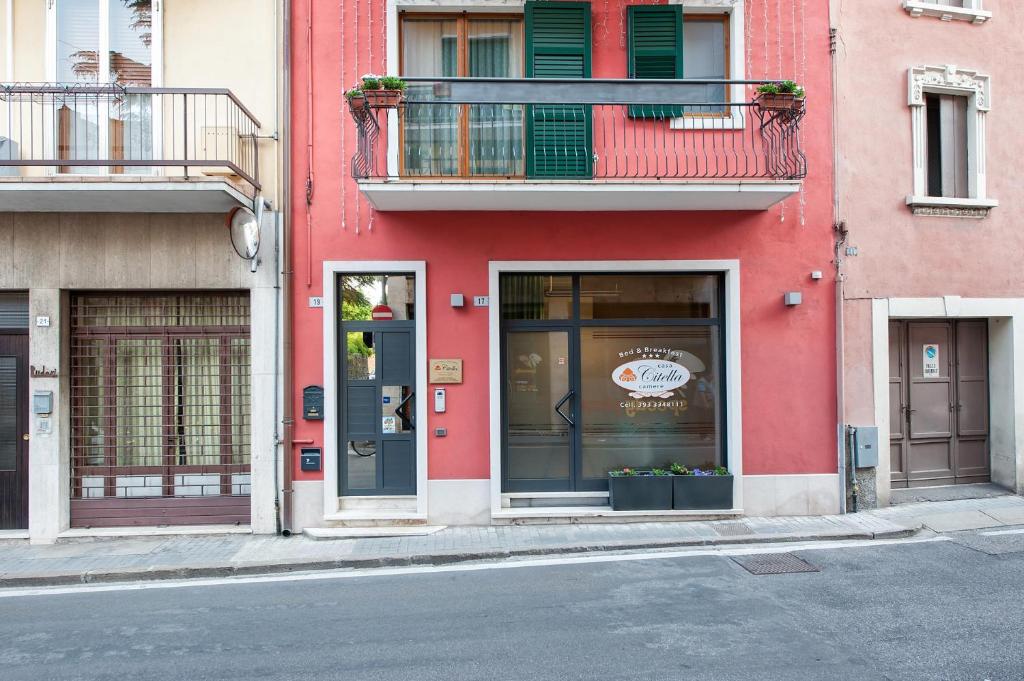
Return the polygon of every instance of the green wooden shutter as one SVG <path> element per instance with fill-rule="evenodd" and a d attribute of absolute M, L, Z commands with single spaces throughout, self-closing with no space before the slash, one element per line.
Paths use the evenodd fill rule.
<path fill-rule="evenodd" d="M 591 78 L 591 15 L 589 2 L 538 1 L 529 0 L 525 6 L 526 74 L 527 78 Z M 527 176 L 542 178 L 570 178 L 591 177 L 593 164 L 592 133 L 592 114 L 590 106 L 570 104 L 566 105 L 536 105 L 527 107 Z"/>
<path fill-rule="evenodd" d="M 639 79 L 683 79 L 683 14 L 681 5 L 628 6 L 628 77 Z M 629 116 L 647 118 L 669 118 L 683 115 L 682 107 L 635 105 L 629 107 Z"/>

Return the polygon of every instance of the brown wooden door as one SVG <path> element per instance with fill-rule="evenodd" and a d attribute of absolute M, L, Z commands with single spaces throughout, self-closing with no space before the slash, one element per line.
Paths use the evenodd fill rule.
<path fill-rule="evenodd" d="M 985 320 L 890 322 L 890 417 L 891 479 L 894 487 L 916 487 L 988 481 L 990 476 L 988 444 L 988 387 L 987 326 Z"/>
<path fill-rule="evenodd" d="M 28 334 L 0 334 L 0 529 L 26 529 L 28 521 L 28 378 L 27 372 Z"/>
<path fill-rule="evenodd" d="M 955 414 L 956 441 L 954 450 L 957 482 L 985 482 L 990 481 L 988 360 L 987 343 L 987 321 L 963 321 L 956 324 L 956 358 L 957 374 Z"/>
<path fill-rule="evenodd" d="M 889 401 L 890 423 L 890 457 L 891 477 L 894 487 L 907 487 L 906 446 L 906 428 L 907 390 L 905 378 L 906 374 L 906 323 L 895 321 L 889 323 Z"/>

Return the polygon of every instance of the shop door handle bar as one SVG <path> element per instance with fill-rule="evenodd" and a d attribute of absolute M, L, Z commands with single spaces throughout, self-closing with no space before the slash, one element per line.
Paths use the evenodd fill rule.
<path fill-rule="evenodd" d="M 415 430 L 415 425 L 405 414 L 403 410 L 405 406 L 415 395 L 415 391 L 413 391 L 401 401 L 394 411 L 394 413 L 401 421 L 404 427 L 410 430 Z"/>
<path fill-rule="evenodd" d="M 559 416 L 571 427 L 575 427 L 575 421 L 561 411 L 561 407 L 570 399 L 575 396 L 574 390 L 570 390 L 555 406 L 554 409 Z"/>

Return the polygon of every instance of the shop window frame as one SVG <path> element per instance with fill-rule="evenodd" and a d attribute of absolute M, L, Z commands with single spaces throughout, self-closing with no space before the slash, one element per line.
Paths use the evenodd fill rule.
<path fill-rule="evenodd" d="M 539 276 L 570 276 L 572 281 L 572 296 L 571 313 L 568 319 L 542 319 L 514 320 L 506 319 L 502 316 L 500 294 L 491 298 L 498 321 L 499 349 L 498 359 L 500 438 L 500 467 L 498 474 L 501 493 L 517 492 L 508 485 L 507 428 L 508 406 L 504 388 L 507 376 L 506 331 L 540 330 L 569 330 L 571 344 L 575 349 L 577 366 L 580 359 L 581 330 L 590 327 L 643 327 L 690 326 L 717 327 L 719 336 L 716 340 L 718 383 L 715 393 L 720 409 L 716 428 L 720 436 L 721 461 L 717 464 L 730 469 L 730 440 L 729 381 L 731 376 L 727 361 L 729 349 L 728 322 L 727 272 L 710 270 L 677 271 L 663 270 L 571 270 L 553 271 L 508 269 L 498 272 L 499 292 L 501 279 L 506 276 L 524 275 Z M 705 318 L 615 318 L 583 319 L 580 315 L 581 281 L 582 277 L 603 275 L 616 276 L 674 276 L 691 277 L 710 276 L 715 278 L 717 315 Z M 608 479 L 582 478 L 582 452 L 578 434 L 573 435 L 577 439 L 569 481 L 571 489 L 564 492 L 599 491 L 606 489 Z M 580 370 L 578 366 L 570 383 L 580 400 Z"/>

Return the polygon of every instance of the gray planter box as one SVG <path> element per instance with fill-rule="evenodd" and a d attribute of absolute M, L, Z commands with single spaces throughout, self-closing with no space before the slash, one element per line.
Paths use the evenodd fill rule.
<path fill-rule="evenodd" d="M 673 476 L 636 475 L 638 476 L 609 476 L 609 484 L 610 502 L 613 510 L 617 511 L 634 510 L 667 510 L 672 508 Z"/>
<path fill-rule="evenodd" d="M 673 499 L 672 508 L 678 510 L 727 510 L 733 508 L 733 476 L 692 476 L 672 475 Z"/>

